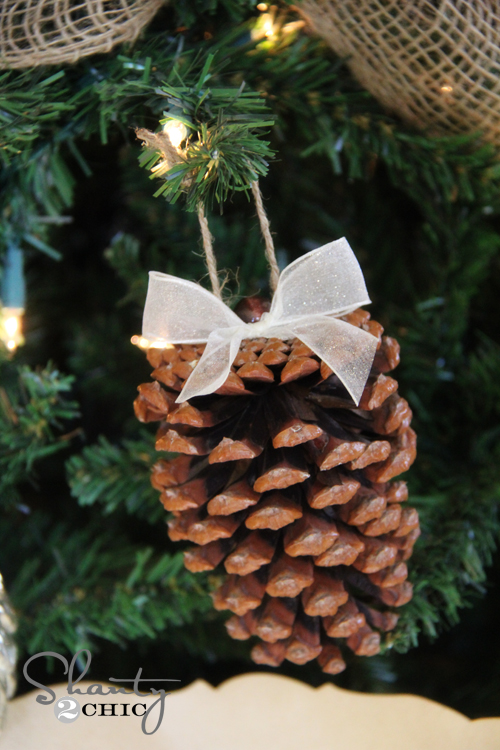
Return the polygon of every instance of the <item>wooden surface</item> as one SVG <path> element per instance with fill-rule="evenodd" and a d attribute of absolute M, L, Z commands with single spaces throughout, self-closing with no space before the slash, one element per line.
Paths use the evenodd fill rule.
<path fill-rule="evenodd" d="M 62 750 L 70 747 L 74 750 L 115 750 L 126 748 L 137 750 L 286 750 L 441 750 L 497 750 L 500 746 L 500 719 L 483 719 L 471 721 L 453 710 L 419 697 L 404 695 L 391 696 L 355 693 L 327 684 L 315 689 L 292 679 L 270 674 L 248 674 L 234 678 L 215 689 L 200 679 L 184 689 L 176 690 L 166 698 L 164 719 L 161 728 L 149 737 L 141 732 L 141 719 L 134 717 L 80 717 L 72 724 L 62 724 L 54 716 L 54 704 L 46 706 L 35 703 L 36 691 L 12 701 L 0 743 L 1 750 Z M 87 702 L 144 702 L 148 700 L 132 696 L 76 696 L 82 705 Z M 55 689 L 58 698 L 67 694 L 66 685 L 58 685 Z"/>

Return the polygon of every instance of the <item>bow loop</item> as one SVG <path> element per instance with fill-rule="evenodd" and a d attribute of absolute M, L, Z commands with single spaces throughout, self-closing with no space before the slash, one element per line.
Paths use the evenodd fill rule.
<path fill-rule="evenodd" d="M 325 362 L 330 366 L 353 398 L 354 402 L 358 405 L 371 369 L 378 342 L 374 336 L 350 324 L 332 317 L 320 316 L 294 324 L 292 329 L 297 338 L 308 346 Z"/>
<path fill-rule="evenodd" d="M 143 336 L 151 341 L 175 344 L 186 343 L 205 343 L 213 331 L 234 326 L 241 326 L 242 322 L 234 312 L 210 292 L 196 283 L 163 273 L 150 271 L 148 289 L 143 318 Z"/>
<path fill-rule="evenodd" d="M 220 300 L 197 284 L 165 274 L 151 271 L 143 321 L 143 337 L 158 344 L 207 343 L 204 353 L 186 382 L 177 402 L 214 392 L 226 381 L 243 338 L 278 337 L 300 339 L 316 353 L 336 374 L 358 405 L 376 352 L 377 339 L 371 334 L 337 319 L 360 306 L 370 302 L 361 269 L 347 241 L 343 238 L 308 253 L 292 263 L 282 272 L 269 313 L 264 313 L 260 321 L 247 325 Z"/>
<path fill-rule="evenodd" d="M 271 307 L 271 315 L 284 321 L 306 316 L 332 314 L 339 316 L 347 314 L 362 305 L 370 302 L 363 275 L 358 262 L 346 239 L 342 238 L 310 252 L 291 263 L 283 270 Z"/>

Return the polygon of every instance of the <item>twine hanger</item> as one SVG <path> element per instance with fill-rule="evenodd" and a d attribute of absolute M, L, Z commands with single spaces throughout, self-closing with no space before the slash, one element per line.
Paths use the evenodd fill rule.
<path fill-rule="evenodd" d="M 140 128 L 135 131 L 137 136 L 147 148 L 162 155 L 162 161 L 154 167 L 152 171 L 163 174 L 184 159 L 179 146 L 172 142 L 170 135 L 164 130 L 159 133 L 154 133 L 144 128 Z M 274 294 L 277 288 L 280 274 L 268 218 L 263 204 L 263 200 L 258 181 L 252 181 L 251 188 L 265 246 L 265 255 L 270 268 L 270 287 Z M 210 231 L 203 203 L 198 203 L 198 217 L 202 238 L 204 254 L 213 293 L 218 299 L 222 299 L 222 289 L 218 276 L 216 259 L 213 249 L 213 237 Z M 191 178 L 185 177 L 185 185 L 190 184 Z"/>
<path fill-rule="evenodd" d="M 273 292 L 275 292 L 278 284 L 280 273 L 275 251 L 274 243 L 270 229 L 270 224 L 263 204 L 263 200 L 258 181 L 251 182 L 252 193 L 254 198 L 261 231 L 265 245 L 265 255 L 270 268 L 270 286 Z M 216 259 L 213 249 L 213 237 L 210 231 L 205 213 L 203 204 L 199 203 L 198 216 L 201 232 L 205 258 L 213 293 L 217 298 L 222 299 L 221 288 L 218 276 Z"/>

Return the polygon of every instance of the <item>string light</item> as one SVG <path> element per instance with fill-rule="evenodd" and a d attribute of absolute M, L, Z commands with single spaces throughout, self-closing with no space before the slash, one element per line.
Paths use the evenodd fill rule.
<path fill-rule="evenodd" d="M 257 22 L 251 33 L 252 39 L 257 40 L 265 38 L 269 40 L 276 38 L 279 27 L 275 20 L 276 13 L 273 7 L 270 12 L 263 12 L 261 16 L 257 18 Z"/>
<path fill-rule="evenodd" d="M 442 93 L 450 93 L 453 91 L 453 87 L 447 84 L 442 86 L 441 87 L 440 89 Z"/>
<path fill-rule="evenodd" d="M 8 245 L 4 258 L 2 280 L 0 294 L 2 305 L 0 312 L 0 340 L 10 353 L 14 353 L 18 346 L 24 344 L 24 338 L 22 332 L 22 318 L 24 314 L 25 302 L 25 284 L 23 266 L 23 252 L 17 244 L 13 243 Z"/>
<path fill-rule="evenodd" d="M 131 343 L 136 346 L 144 350 L 152 348 L 165 349 L 173 349 L 175 345 L 157 341 L 151 341 L 142 336 L 134 335 L 131 338 Z"/>
<path fill-rule="evenodd" d="M 273 17 L 269 14 L 267 14 L 264 20 L 263 27 L 264 34 L 268 39 L 273 37 L 275 32 L 274 21 Z"/>
<path fill-rule="evenodd" d="M 4 326 L 8 336 L 11 338 L 15 336 L 18 332 L 20 327 L 20 321 L 19 316 L 15 315 L 9 315 L 4 322 Z"/>
<path fill-rule="evenodd" d="M 305 22 L 301 20 L 285 23 L 286 18 L 286 14 L 279 13 L 276 6 L 265 3 L 259 3 L 256 7 L 262 13 L 257 19 L 254 27 L 251 33 L 252 39 L 257 41 L 264 40 L 275 42 L 279 40 L 280 36 L 297 32 L 305 26 Z"/>
<path fill-rule="evenodd" d="M 163 132 L 168 135 L 170 141 L 175 148 L 178 149 L 183 141 L 188 137 L 188 131 L 184 123 L 178 120 L 172 119 L 163 125 Z"/>
<path fill-rule="evenodd" d="M 149 341 L 145 338 L 141 336 L 135 335 L 134 334 L 131 338 L 131 343 L 136 346 L 137 346 L 142 349 L 146 349 L 149 348 Z"/>
<path fill-rule="evenodd" d="M 0 330 L 0 338 L 8 350 L 13 353 L 19 345 L 24 344 L 24 338 L 22 334 L 22 319 L 24 312 L 24 308 L 14 308 L 2 307 L 2 318 Z"/>

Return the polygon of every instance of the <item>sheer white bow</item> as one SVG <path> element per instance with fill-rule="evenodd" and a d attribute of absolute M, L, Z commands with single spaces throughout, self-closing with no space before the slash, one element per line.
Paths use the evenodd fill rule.
<path fill-rule="evenodd" d="M 242 340 L 261 337 L 298 338 L 309 347 L 335 372 L 354 400 L 358 404 L 371 369 L 378 340 L 366 331 L 337 319 L 370 302 L 360 266 L 346 239 L 342 238 L 310 252 L 290 264 L 281 274 L 270 310 L 256 323 L 245 323 L 220 300 L 196 283 L 158 272 L 150 271 L 148 291 L 143 318 L 143 337 L 156 344 L 207 343 L 205 350 L 177 399 L 179 403 L 197 396 L 213 393 L 225 382 Z"/>

